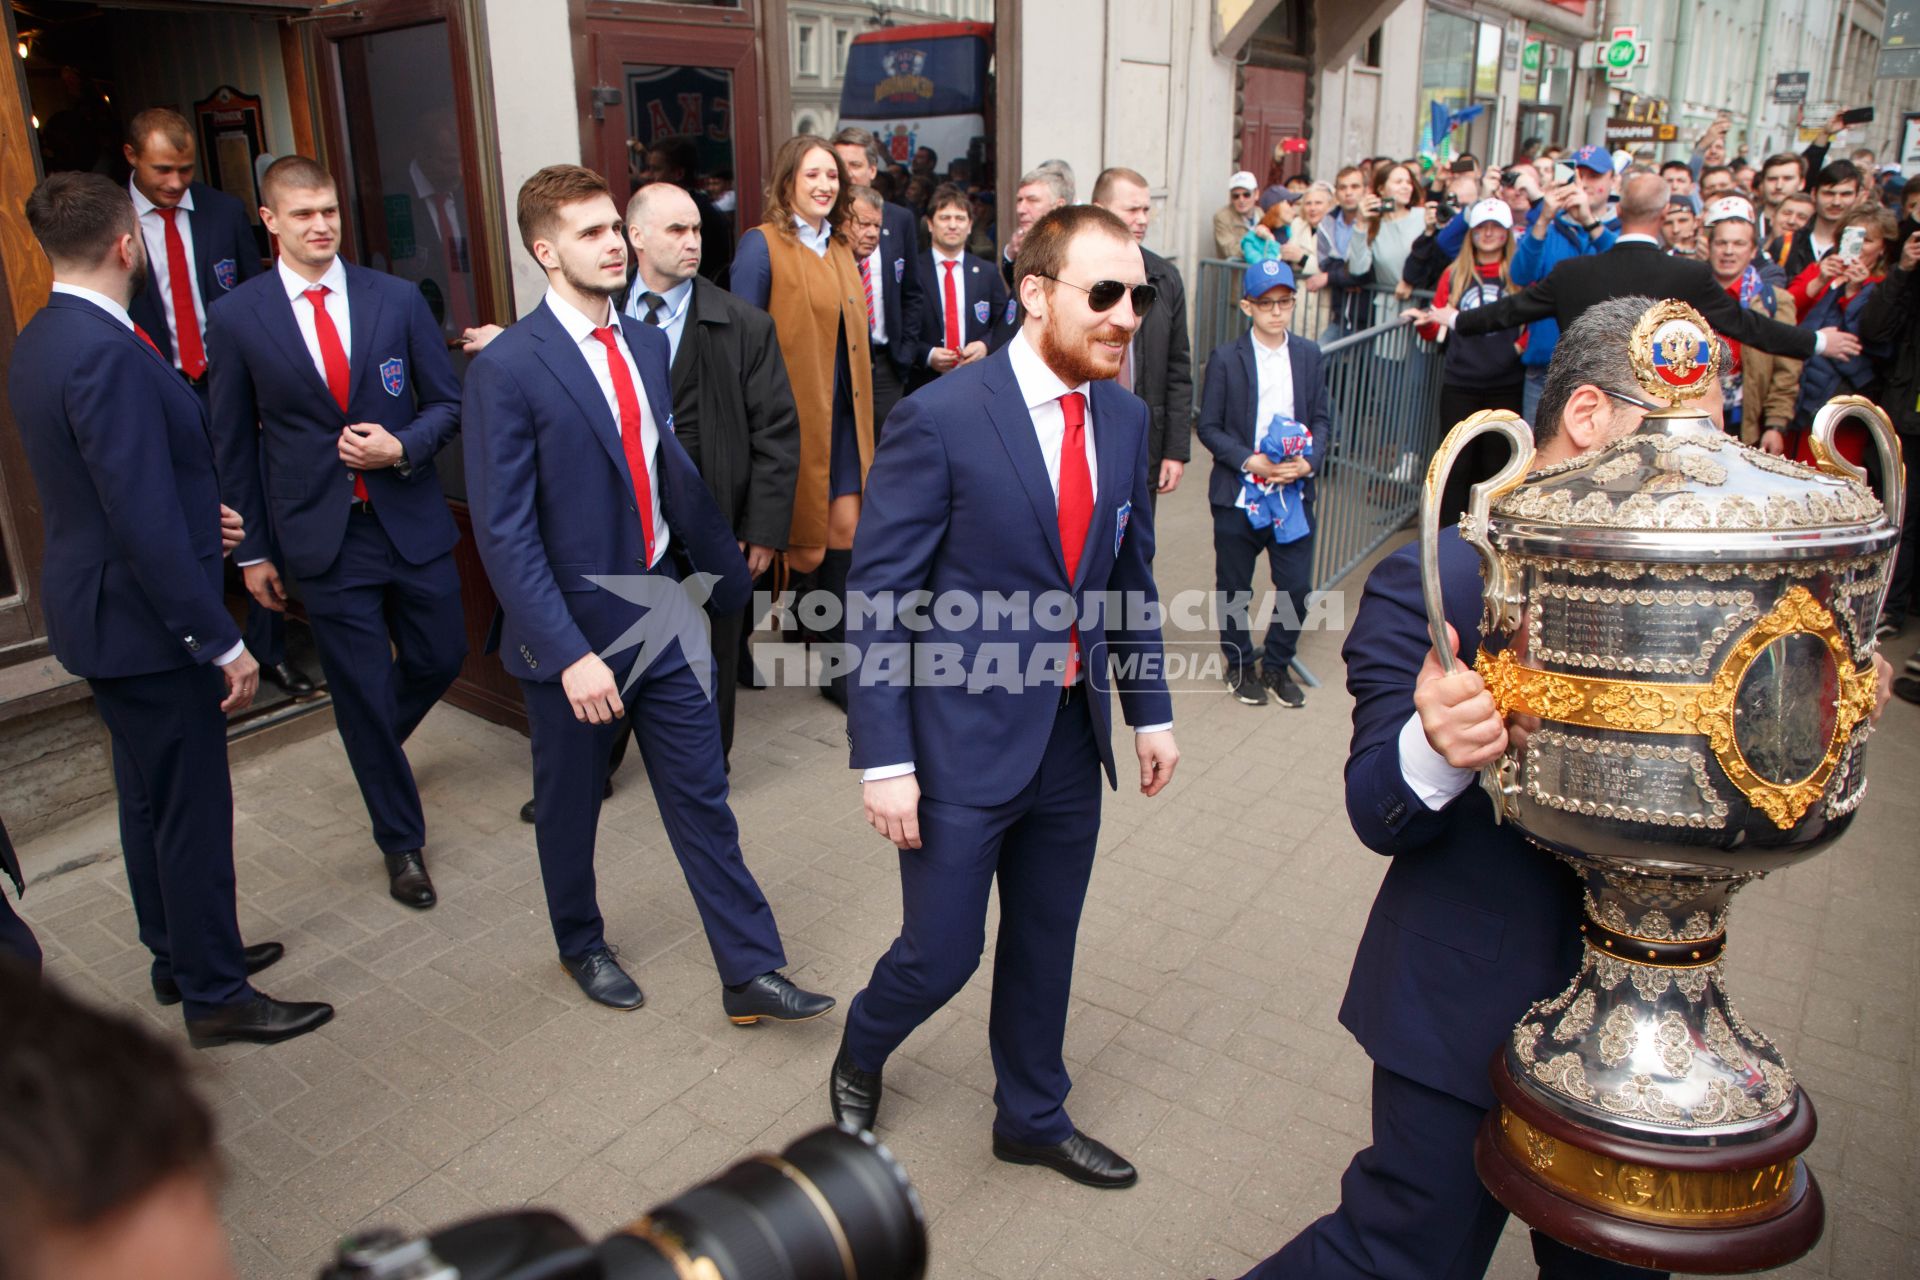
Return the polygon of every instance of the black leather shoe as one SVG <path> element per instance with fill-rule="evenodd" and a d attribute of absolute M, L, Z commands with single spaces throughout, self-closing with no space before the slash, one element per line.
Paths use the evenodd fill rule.
<path fill-rule="evenodd" d="M 212 1015 L 185 1020 L 190 1042 L 194 1048 L 205 1048 L 234 1042 L 275 1043 L 308 1033 L 330 1021 L 335 1013 L 333 1007 L 327 1003 L 282 1001 L 256 992 L 250 1000 L 224 1007 Z"/>
<path fill-rule="evenodd" d="M 536 821 L 535 801 L 531 798 L 519 809 L 519 817 L 522 822 L 531 825 Z M 613 793 L 613 785 L 610 777 L 605 786 L 602 799 L 610 799 Z"/>
<path fill-rule="evenodd" d="M 420 850 L 401 853 L 384 855 L 390 879 L 390 896 L 404 905 L 421 910 L 433 907 L 437 902 L 437 895 L 427 871 Z"/>
<path fill-rule="evenodd" d="M 834 1120 L 846 1128 L 869 1131 L 874 1128 L 883 1091 L 882 1072 L 867 1072 L 855 1066 L 850 1057 L 844 1033 L 830 1076 L 830 1105 Z"/>
<path fill-rule="evenodd" d="M 723 1008 L 734 1025 L 753 1025 L 763 1018 L 788 1022 L 811 1020 L 831 1011 L 837 1004 L 833 997 L 800 989 L 782 974 L 776 971 L 761 975 L 748 983 L 742 991 L 737 992 L 723 986 Z"/>
<path fill-rule="evenodd" d="M 247 975 L 257 974 L 275 963 L 284 956 L 284 946 L 276 940 L 243 947 L 243 957 Z M 170 976 L 165 977 L 155 976 L 151 980 L 155 1000 L 163 1006 L 170 1006 L 181 1002 L 182 996 L 174 979 Z"/>
<path fill-rule="evenodd" d="M 645 999 L 643 992 L 618 963 L 616 949 L 610 946 L 602 946 L 577 959 L 560 958 L 561 965 L 575 980 L 590 999 L 607 1006 L 624 1011 L 641 1008 Z"/>
<path fill-rule="evenodd" d="M 1016 1142 L 997 1133 L 993 1134 L 992 1149 L 996 1158 L 1009 1163 L 1041 1166 L 1055 1170 L 1071 1180 L 1094 1188 L 1117 1189 L 1133 1185 L 1138 1179 L 1137 1169 L 1104 1144 L 1076 1130 L 1067 1140 L 1055 1146 L 1034 1146 Z"/>
<path fill-rule="evenodd" d="M 273 684 L 292 697 L 299 698 L 311 695 L 317 690 L 312 680 L 289 662 L 283 661 L 270 666 L 262 664 L 259 671 L 260 680 Z"/>

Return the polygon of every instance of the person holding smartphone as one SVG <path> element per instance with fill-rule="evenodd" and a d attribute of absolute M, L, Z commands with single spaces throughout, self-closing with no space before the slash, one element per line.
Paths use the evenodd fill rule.
<path fill-rule="evenodd" d="M 1614 186 L 1614 167 L 1611 155 L 1601 145 L 1587 144 L 1555 164 L 1554 181 L 1529 212 L 1526 234 L 1519 236 L 1510 270 L 1511 282 L 1522 289 L 1544 278 L 1562 261 L 1603 252 L 1612 247 L 1619 229 L 1609 202 Z M 1548 318 L 1527 326 L 1527 346 L 1522 358 L 1525 369 L 1524 416 L 1532 422 L 1545 382 L 1545 373 L 1559 336 L 1558 321 Z"/>
<path fill-rule="evenodd" d="M 1835 251 L 1806 269 L 1788 288 L 1805 327 L 1816 330 L 1831 327 L 1861 336 L 1866 304 L 1884 277 L 1886 251 L 1897 241 L 1897 222 L 1891 211 L 1874 206 L 1857 209 L 1840 224 Z M 1834 396 L 1858 393 L 1879 401 L 1882 366 L 1894 352 L 1890 342 L 1863 340 L 1858 354 L 1842 358 L 1822 353 L 1807 360 L 1801 374 L 1799 394 L 1786 444 L 1788 455 L 1809 463 L 1814 459 L 1805 439 L 1814 415 Z M 1855 427 L 1843 426 L 1835 441 L 1840 452 L 1858 465 L 1866 457 L 1865 436 Z"/>

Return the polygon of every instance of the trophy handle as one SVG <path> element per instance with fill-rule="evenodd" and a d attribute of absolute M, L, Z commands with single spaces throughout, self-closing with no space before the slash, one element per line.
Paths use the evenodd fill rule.
<path fill-rule="evenodd" d="M 1841 456 L 1832 443 L 1840 424 L 1850 419 L 1860 421 L 1870 432 L 1879 456 L 1883 489 L 1878 496 L 1889 521 L 1896 533 L 1904 527 L 1905 478 L 1901 441 L 1884 410 L 1863 396 L 1849 395 L 1832 398 L 1814 417 L 1809 440 L 1819 471 L 1869 484 L 1868 472 Z M 1875 618 L 1884 607 L 1892 576 L 1891 567 L 1882 582 Z"/>
<path fill-rule="evenodd" d="M 1447 478 L 1458 457 L 1475 438 L 1493 431 L 1504 435 L 1512 446 L 1512 453 L 1503 468 L 1491 478 L 1473 486 L 1461 529 L 1463 538 L 1479 553 L 1483 568 L 1486 629 L 1510 630 L 1518 624 L 1517 605 L 1510 592 L 1506 565 L 1487 537 L 1489 509 L 1493 502 L 1520 484 L 1530 469 L 1535 452 L 1532 430 L 1520 416 L 1506 410 L 1481 410 L 1454 426 L 1439 446 L 1428 468 L 1420 506 L 1422 584 L 1432 643 L 1444 671 L 1451 675 L 1458 665 L 1448 642 L 1438 559 L 1439 507 Z"/>

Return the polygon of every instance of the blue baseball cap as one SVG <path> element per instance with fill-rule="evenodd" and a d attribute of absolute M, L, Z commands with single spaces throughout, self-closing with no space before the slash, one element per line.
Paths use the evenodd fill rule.
<path fill-rule="evenodd" d="M 1589 144 L 1579 148 L 1569 157 L 1569 161 L 1578 167 L 1585 168 L 1594 173 L 1611 174 L 1615 171 L 1614 161 L 1605 148 L 1596 144 Z"/>
<path fill-rule="evenodd" d="M 1296 288 L 1294 276 L 1289 266 L 1281 261 L 1271 259 L 1260 263 L 1252 264 L 1245 271 L 1243 281 L 1243 297 L 1250 299 L 1260 297 L 1273 288 L 1284 287 L 1291 290 Z"/>

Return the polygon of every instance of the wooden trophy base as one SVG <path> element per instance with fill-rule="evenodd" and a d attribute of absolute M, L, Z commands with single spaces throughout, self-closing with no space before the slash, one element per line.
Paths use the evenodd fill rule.
<path fill-rule="evenodd" d="M 1818 1124 L 1810 1100 L 1796 1087 L 1791 1119 L 1781 1131 L 1752 1143 L 1718 1147 L 1680 1147 L 1625 1139 L 1588 1128 L 1548 1109 L 1507 1073 L 1504 1052 L 1496 1054 L 1490 1070 L 1498 1104 L 1481 1127 L 1475 1145 L 1476 1170 L 1496 1199 L 1525 1222 L 1553 1238 L 1593 1255 L 1644 1268 L 1706 1274 L 1731 1274 L 1771 1269 L 1803 1256 L 1819 1240 L 1824 1224 L 1824 1198 L 1800 1155 L 1811 1144 Z"/>

